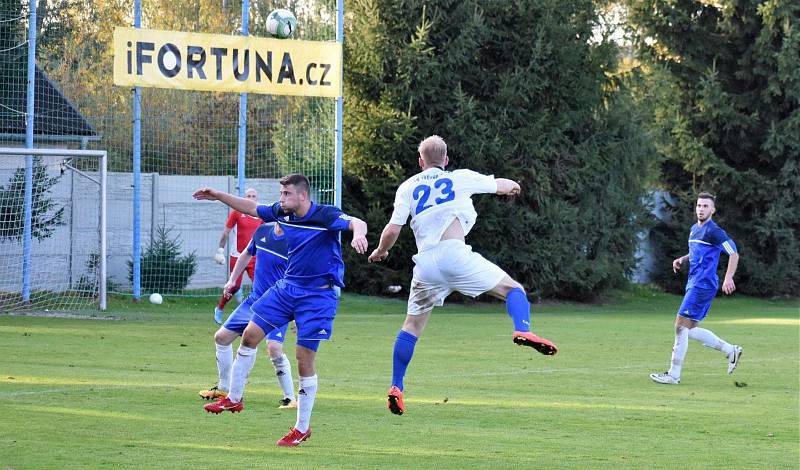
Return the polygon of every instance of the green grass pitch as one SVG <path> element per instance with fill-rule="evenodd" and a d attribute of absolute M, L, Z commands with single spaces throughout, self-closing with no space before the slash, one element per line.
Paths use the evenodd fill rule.
<path fill-rule="evenodd" d="M 639 289 L 615 293 L 609 302 L 597 305 L 549 304 L 534 308 L 534 331 L 556 342 L 560 354 L 550 358 L 511 343 L 511 324 L 501 304 L 450 305 L 436 310 L 419 342 L 406 379 L 406 415 L 396 417 L 386 410 L 385 395 L 390 383 L 392 343 L 404 317 L 404 302 L 346 295 L 341 302 L 332 342 L 322 345 L 318 359 L 319 387 L 310 440 L 295 449 L 276 448 L 275 443 L 294 422 L 294 410 L 277 410 L 280 390 L 262 346 L 246 392 L 245 411 L 239 414 L 207 415 L 196 392 L 215 383 L 213 302 L 168 299 L 160 306 L 113 301 L 110 313 L 125 320 L 104 321 L 57 318 L 0 316 L 0 468 L 359 468 L 652 468 L 797 469 L 800 461 L 800 304 L 797 300 L 765 301 L 742 297 L 718 298 L 703 326 L 746 348 L 738 371 L 728 377 L 724 355 L 691 341 L 680 386 L 652 384 L 647 374 L 667 369 L 673 338 L 673 318 L 681 298 Z M 286 348 L 294 367 L 292 340 Z"/>

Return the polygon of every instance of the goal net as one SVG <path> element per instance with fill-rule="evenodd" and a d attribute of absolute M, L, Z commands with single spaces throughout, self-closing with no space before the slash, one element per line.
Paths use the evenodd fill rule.
<path fill-rule="evenodd" d="M 0 148 L 0 314 L 49 312 L 53 314 L 106 309 L 106 151 L 93 150 Z"/>

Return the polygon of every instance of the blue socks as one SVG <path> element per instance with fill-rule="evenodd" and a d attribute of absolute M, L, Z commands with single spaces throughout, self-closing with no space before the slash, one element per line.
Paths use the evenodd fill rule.
<path fill-rule="evenodd" d="M 402 391 L 404 387 L 403 382 L 407 367 L 411 360 L 417 340 L 417 337 L 401 329 L 397 336 L 394 347 L 393 358 L 393 364 L 392 385 L 396 386 Z"/>
<path fill-rule="evenodd" d="M 506 302 L 507 312 L 512 319 L 514 324 L 514 330 L 517 331 L 526 332 L 530 331 L 530 305 L 523 290 L 519 288 L 514 288 L 509 291 L 507 295 Z"/>

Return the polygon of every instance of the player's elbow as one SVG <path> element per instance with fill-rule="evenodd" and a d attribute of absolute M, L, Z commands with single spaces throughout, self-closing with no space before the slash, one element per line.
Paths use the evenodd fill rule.
<path fill-rule="evenodd" d="M 384 233 L 388 236 L 396 237 L 399 236 L 402 226 L 391 223 L 388 223 L 384 229 Z"/>
<path fill-rule="evenodd" d="M 502 178 L 496 178 L 497 189 L 496 194 L 499 195 L 507 195 L 516 187 L 516 183 L 508 179 Z"/>

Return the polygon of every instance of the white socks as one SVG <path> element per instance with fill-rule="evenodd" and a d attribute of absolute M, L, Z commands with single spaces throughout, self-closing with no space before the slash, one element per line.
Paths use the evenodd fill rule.
<path fill-rule="evenodd" d="M 310 377 L 299 377 L 298 408 L 295 429 L 303 433 L 307 432 L 310 426 L 310 419 L 318 386 L 318 380 L 316 374 Z"/>
<path fill-rule="evenodd" d="M 283 393 L 284 398 L 289 398 L 294 401 L 295 399 L 290 361 L 286 355 L 284 354 L 276 358 L 271 358 L 277 377 Z"/>
<path fill-rule="evenodd" d="M 225 391 L 229 390 L 230 386 L 231 370 L 233 362 L 232 349 L 232 345 L 221 345 L 215 343 L 216 349 L 216 359 L 218 370 L 219 381 L 218 382 L 218 388 Z"/>
<path fill-rule="evenodd" d="M 677 327 L 671 362 L 671 366 L 668 372 L 668 374 L 674 378 L 680 379 L 682 365 L 688 348 L 688 343 L 689 329 L 685 327 L 681 326 Z"/>
<path fill-rule="evenodd" d="M 712 331 L 702 328 L 696 327 L 689 330 L 689 338 L 701 342 L 704 346 L 724 352 L 729 358 L 733 351 L 733 346 L 718 337 Z"/>
<path fill-rule="evenodd" d="M 250 348 L 240 345 L 237 352 L 237 357 L 233 364 L 230 387 L 228 397 L 233 402 L 241 402 L 246 382 L 250 372 L 255 364 L 257 348 Z"/>

